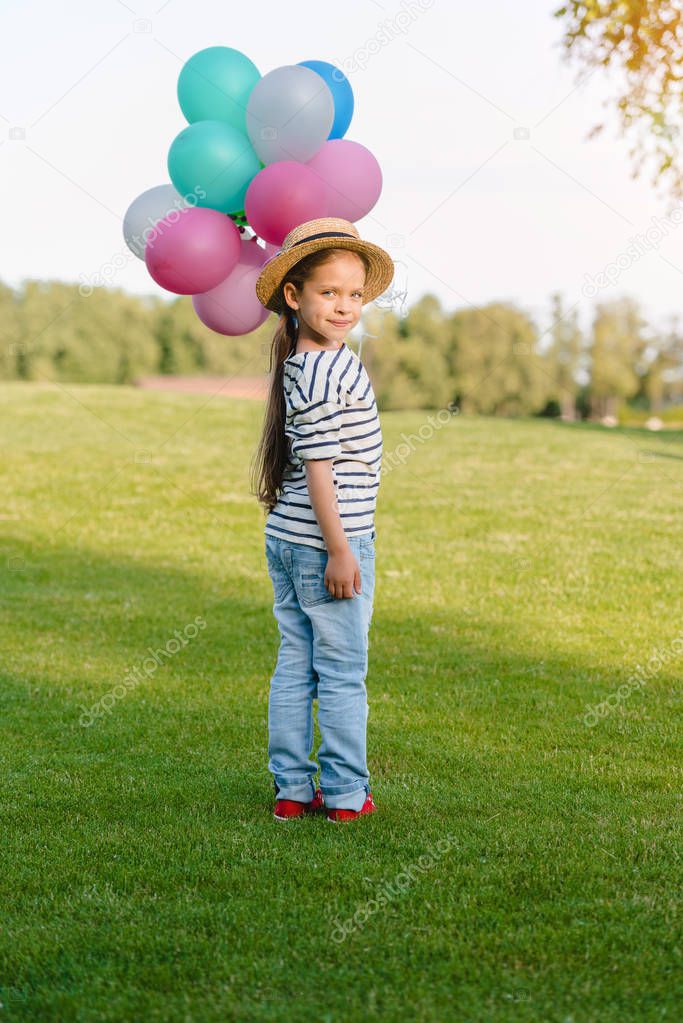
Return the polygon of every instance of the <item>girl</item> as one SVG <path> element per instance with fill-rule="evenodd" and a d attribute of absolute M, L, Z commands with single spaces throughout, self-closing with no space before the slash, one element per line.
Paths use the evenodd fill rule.
<path fill-rule="evenodd" d="M 275 597 L 273 608 L 281 639 L 269 696 L 269 767 L 275 785 L 275 819 L 284 820 L 323 810 L 330 822 L 348 821 L 377 810 L 370 790 L 366 756 L 367 693 L 366 688 L 368 634 L 374 599 L 375 536 L 374 517 L 382 452 L 382 438 L 374 393 L 364 366 L 343 339 L 360 319 L 362 306 L 389 288 L 395 265 L 385 250 L 361 239 L 354 224 L 337 218 L 323 218 L 301 224 L 288 234 L 279 253 L 264 266 L 255 287 L 260 303 L 281 315 L 271 346 L 269 370 L 272 374 L 263 432 L 252 470 L 252 491 L 266 508 L 265 553 Z M 312 759 L 314 698 L 318 698 L 320 789 L 314 785 L 317 764 Z"/>

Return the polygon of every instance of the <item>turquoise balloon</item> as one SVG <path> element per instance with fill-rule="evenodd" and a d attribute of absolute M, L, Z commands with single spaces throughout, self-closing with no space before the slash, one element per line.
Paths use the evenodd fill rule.
<path fill-rule="evenodd" d="M 178 101 L 185 117 L 190 124 L 203 120 L 217 120 L 224 121 L 246 134 L 246 107 L 250 93 L 261 76 L 253 62 L 243 53 L 230 47 L 214 46 L 198 51 L 185 63 L 180 73 L 177 86 Z"/>
<path fill-rule="evenodd" d="M 251 181 L 261 168 L 261 164 L 247 136 L 226 122 L 215 120 L 201 120 L 190 125 L 179 133 L 171 144 L 168 155 L 168 172 L 174 186 L 186 202 L 228 213 L 241 212 L 244 208 L 246 191 Z"/>

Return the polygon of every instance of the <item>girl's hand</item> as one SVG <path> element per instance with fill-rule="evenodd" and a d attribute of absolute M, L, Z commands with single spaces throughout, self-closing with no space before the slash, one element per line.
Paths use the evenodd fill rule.
<path fill-rule="evenodd" d="M 346 549 L 339 552 L 329 553 L 324 576 L 324 585 L 335 598 L 354 598 L 354 585 L 357 592 L 361 593 L 361 575 L 359 563 L 348 546 Z"/>

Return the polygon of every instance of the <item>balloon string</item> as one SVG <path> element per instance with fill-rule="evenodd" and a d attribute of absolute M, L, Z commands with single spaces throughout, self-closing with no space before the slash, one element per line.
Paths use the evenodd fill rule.
<path fill-rule="evenodd" d="M 366 332 L 363 332 L 360 338 L 359 343 L 358 352 L 357 354 L 359 359 L 361 358 L 362 348 L 362 344 L 365 337 L 377 339 L 378 335 L 373 335 Z"/>

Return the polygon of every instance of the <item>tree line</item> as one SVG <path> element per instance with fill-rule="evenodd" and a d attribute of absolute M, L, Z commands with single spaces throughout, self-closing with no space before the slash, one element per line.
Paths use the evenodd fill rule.
<path fill-rule="evenodd" d="M 508 301 L 446 311 L 434 295 L 425 294 L 401 317 L 395 310 L 369 306 L 363 314 L 361 357 L 371 376 L 380 409 L 441 408 L 455 402 L 463 414 L 560 416 L 565 419 L 619 419 L 652 416 L 683 421 L 683 331 L 675 317 L 665 331 L 648 325 L 634 299 L 622 297 L 596 304 L 590 329 L 585 333 L 580 329 L 575 308 L 567 309 L 559 292 L 550 301 L 550 325 L 542 330 L 527 312 Z M 30 280 L 15 290 L 0 283 L 0 379 L 133 384 L 142 376 L 159 374 L 256 376 L 267 373 L 269 347 L 275 323 L 274 315 L 250 335 L 232 338 L 213 333 L 198 320 L 189 298 L 167 299 L 131 295 L 119 289 L 97 287 L 84 294 L 77 284 Z"/>

